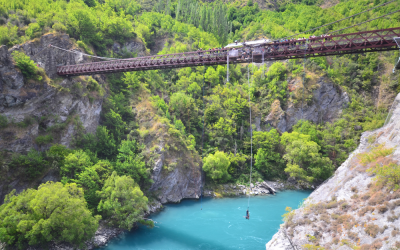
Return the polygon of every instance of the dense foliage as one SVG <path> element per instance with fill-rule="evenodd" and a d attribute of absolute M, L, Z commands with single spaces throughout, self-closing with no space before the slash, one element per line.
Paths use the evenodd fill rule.
<path fill-rule="evenodd" d="M 292 60 L 263 65 L 202 66 L 172 70 L 158 70 L 107 75 L 105 88 L 91 77 L 84 78 L 88 91 L 107 95 L 104 101 L 99 126 L 94 134 L 86 133 L 79 121 L 73 120 L 77 131 L 71 150 L 56 144 L 45 152 L 31 151 L 25 155 L 13 154 L 7 167 L 24 171 L 31 182 L 51 168 L 59 171 L 62 184 L 46 184 L 49 189 L 56 186 L 62 190 L 74 187 L 85 200 L 78 203 L 89 209 L 87 214 L 101 215 L 111 224 L 130 230 L 137 222 L 150 225 L 143 217 L 152 193 L 147 191 L 152 183 L 151 172 L 154 167 L 159 133 L 169 139 L 162 150 L 179 151 L 185 147 L 193 158 L 200 153 L 208 182 L 249 184 L 250 162 L 253 162 L 253 182 L 277 178 L 294 180 L 307 187 L 320 183 L 329 177 L 357 146 L 362 132 L 380 127 L 385 121 L 390 98 L 400 91 L 399 76 L 387 74 L 395 58 L 394 52 Z M 38 38 L 47 32 L 67 33 L 77 45 L 88 53 L 113 57 L 132 57 L 136 54 L 116 54 L 112 48 L 115 41 L 122 44 L 128 41 L 142 42 L 146 49 L 143 53 L 156 52 L 160 54 L 184 52 L 225 46 L 228 42 L 265 38 L 277 39 L 313 28 L 359 12 L 383 2 L 378 0 L 344 0 L 330 8 L 320 8 L 321 0 L 278 0 L 265 11 L 254 1 L 216 1 L 211 3 L 192 0 L 129 1 L 123 0 L 56 0 L 0 0 L 0 44 L 11 46 Z M 284 110 L 290 105 L 297 107 L 313 103 L 313 91 L 319 87 L 315 80 L 322 77 L 327 81 L 332 81 L 339 92 L 346 91 L 351 101 L 334 122 L 312 122 L 299 119 L 291 131 L 280 131 L 263 122 L 267 116 Z M 54 234 L 28 233 L 12 229 L 18 226 L 9 221 L 7 225 L 0 224 L 0 240 L 9 243 L 34 244 L 48 241 Z M 319 35 L 385 14 L 400 6 L 397 2 L 350 19 L 300 36 Z M 386 19 L 380 19 L 343 31 L 343 33 L 400 26 L 400 16 L 399 12 Z M 30 58 L 22 52 L 14 51 L 13 56 L 16 65 L 27 78 L 38 75 L 38 69 Z M 35 199 L 33 195 L 46 189 L 28 190 L 8 200 L 0 209 L 0 216 L 19 212 L 18 207 L 11 211 L 11 201 L 24 200 L 26 204 Z M 381 180 L 391 182 L 398 180 L 398 166 L 387 165 L 377 174 Z M 137 120 L 136 108 L 148 105 L 153 113 L 150 119 Z M 50 135 L 41 135 L 34 140 L 38 146 L 50 145 L 55 139 Z M 58 238 L 78 245 L 84 240 L 68 230 L 68 236 Z M 0 115 L 0 129 L 7 127 L 14 122 Z M 177 162 L 165 162 L 163 169 L 170 171 L 177 166 Z M 141 126 L 150 122 L 156 131 L 153 135 Z M 28 127 L 33 121 L 25 120 L 17 126 Z M 295 80 L 302 89 L 289 86 Z M 91 229 L 80 237 L 89 237 Z M 250 107 L 254 119 L 250 122 Z M 56 200 L 60 206 L 65 203 Z"/>
<path fill-rule="evenodd" d="M 111 219 L 111 221 L 114 225 L 124 229 L 130 230 L 134 226 L 136 222 L 143 221 L 142 216 L 144 212 L 148 210 L 147 203 L 147 198 L 140 189 L 140 188 L 130 176 L 118 176 L 114 171 L 111 176 L 106 180 L 102 190 L 98 192 L 101 199 L 97 209 L 103 214 L 105 219 Z"/>
<path fill-rule="evenodd" d="M 55 183 L 49 182 L 38 187 L 38 190 L 28 189 L 15 196 L 15 190 L 6 197 L 2 206 L 0 206 L 0 240 L 8 244 L 15 244 L 21 249 L 25 248 L 25 244 L 33 245 L 52 241 L 61 242 L 67 242 L 77 246 L 82 246 L 85 241 L 91 239 L 94 235 L 97 229 L 100 216 L 93 216 L 91 212 L 87 209 L 86 202 L 83 196 L 83 190 L 75 184 L 69 184 L 64 186 L 60 183 Z"/>

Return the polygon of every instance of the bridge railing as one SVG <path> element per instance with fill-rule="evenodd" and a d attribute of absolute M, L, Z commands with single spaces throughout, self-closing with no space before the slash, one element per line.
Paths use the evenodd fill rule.
<path fill-rule="evenodd" d="M 368 31 L 346 34 L 336 35 L 332 36 L 320 37 L 283 42 L 279 42 L 272 44 L 265 45 L 265 51 L 267 55 L 282 54 L 290 52 L 294 52 L 298 53 L 302 51 L 305 53 L 308 51 L 317 51 L 322 49 L 329 50 L 335 50 L 342 49 L 340 50 L 352 49 L 363 46 L 363 48 L 374 47 L 380 44 L 384 45 L 386 43 L 392 43 L 393 37 L 400 33 L 400 28 L 391 28 L 382 30 Z"/>
<path fill-rule="evenodd" d="M 283 42 L 259 44 L 259 46 L 254 48 L 246 47 L 229 49 L 225 48 L 172 54 L 147 56 L 134 58 L 100 62 L 96 62 L 74 65 L 62 66 L 57 68 L 58 75 L 76 75 L 138 70 L 192 66 L 222 64 L 226 63 L 228 54 L 230 62 L 247 62 L 249 58 L 259 57 L 264 53 L 265 60 L 290 58 L 290 56 L 312 55 L 318 53 L 333 53 L 339 51 L 348 51 L 389 46 L 393 46 L 393 37 L 400 36 L 400 28 L 391 28 L 382 30 L 368 31 L 330 36 Z"/>

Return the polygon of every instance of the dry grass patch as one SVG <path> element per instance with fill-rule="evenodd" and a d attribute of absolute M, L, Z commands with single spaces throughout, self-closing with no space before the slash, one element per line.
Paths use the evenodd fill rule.
<path fill-rule="evenodd" d="M 376 250 L 381 248 L 382 246 L 382 242 L 379 240 L 374 241 L 372 244 L 364 244 L 358 249 L 363 250 Z"/>
<path fill-rule="evenodd" d="M 358 214 L 360 217 L 363 216 L 368 212 L 372 212 L 376 209 L 375 208 L 371 206 L 366 206 L 368 207 L 364 207 L 359 210 Z"/>
<path fill-rule="evenodd" d="M 370 224 L 366 226 L 365 231 L 367 234 L 374 238 L 381 232 L 381 230 L 378 225 L 372 224 Z"/>
<path fill-rule="evenodd" d="M 385 200 L 386 196 L 380 191 L 374 194 L 373 195 L 368 202 L 369 205 L 373 205 L 382 204 Z"/>

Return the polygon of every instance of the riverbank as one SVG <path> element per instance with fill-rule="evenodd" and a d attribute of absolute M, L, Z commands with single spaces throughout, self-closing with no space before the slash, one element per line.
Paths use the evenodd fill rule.
<path fill-rule="evenodd" d="M 303 188 L 299 186 L 289 182 L 285 181 L 264 181 L 262 182 L 256 182 L 255 185 L 248 186 L 236 184 L 206 184 L 203 193 L 204 197 L 215 197 L 213 198 L 231 197 L 245 195 L 268 195 L 273 194 L 280 191 L 289 190 L 303 190 Z"/>

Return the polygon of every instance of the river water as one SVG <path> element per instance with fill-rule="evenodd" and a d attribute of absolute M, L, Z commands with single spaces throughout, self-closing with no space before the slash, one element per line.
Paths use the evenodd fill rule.
<path fill-rule="evenodd" d="M 167 204 L 162 212 L 152 215 L 150 218 L 157 222 L 155 227 L 151 229 L 143 227 L 124 234 L 119 238 L 109 242 L 108 246 L 101 248 L 103 250 L 125 250 L 129 249 L 142 250 L 213 250 L 246 249 L 252 250 L 265 249 L 265 245 L 278 230 L 286 207 L 297 208 L 304 198 L 309 197 L 310 191 L 283 191 L 274 196 L 258 196 L 250 198 L 250 221 L 244 218 L 247 209 L 248 201 L 247 197 L 228 198 L 216 199 L 206 198 L 201 201 L 197 200 L 185 200 L 178 204 Z"/>

